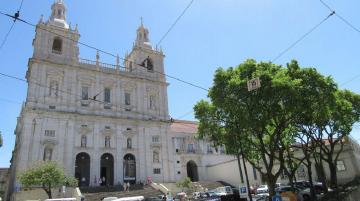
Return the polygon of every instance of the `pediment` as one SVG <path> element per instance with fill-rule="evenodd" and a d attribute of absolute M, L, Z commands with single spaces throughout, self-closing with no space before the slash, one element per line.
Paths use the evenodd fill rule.
<path fill-rule="evenodd" d="M 51 68 L 50 68 L 46 70 L 46 74 L 48 78 L 49 77 L 57 79 L 62 79 L 64 76 L 64 71 L 59 69 Z"/>

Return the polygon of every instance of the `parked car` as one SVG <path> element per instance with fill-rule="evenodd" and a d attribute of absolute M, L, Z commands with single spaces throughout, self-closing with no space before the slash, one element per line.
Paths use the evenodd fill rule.
<path fill-rule="evenodd" d="M 143 201 L 144 199 L 144 197 L 142 196 L 134 196 L 132 197 L 127 197 L 119 198 L 113 201 Z"/>
<path fill-rule="evenodd" d="M 216 188 L 216 189 L 215 193 L 219 196 L 228 195 L 232 195 L 233 193 L 232 188 L 229 186 L 222 186 L 224 187 L 220 187 Z"/>
<path fill-rule="evenodd" d="M 162 201 L 162 199 L 158 197 L 149 197 L 144 200 L 146 201 Z"/>
<path fill-rule="evenodd" d="M 101 200 L 103 201 L 112 201 L 118 199 L 117 197 L 106 197 Z"/>
<path fill-rule="evenodd" d="M 270 192 L 269 191 L 268 186 L 266 185 L 260 185 L 256 190 L 256 194 L 262 194 Z"/>
<path fill-rule="evenodd" d="M 200 192 L 193 192 L 192 197 L 194 199 L 199 199 L 200 197 Z"/>
<path fill-rule="evenodd" d="M 296 181 L 298 182 L 294 182 L 294 186 L 303 190 L 307 188 L 310 188 L 310 182 L 308 181 Z M 316 194 L 320 194 L 325 192 L 324 188 L 321 182 L 313 182 L 314 189 Z"/>
<path fill-rule="evenodd" d="M 283 186 L 287 186 L 284 184 L 280 183 L 276 183 L 275 185 L 275 189 L 276 188 Z"/>

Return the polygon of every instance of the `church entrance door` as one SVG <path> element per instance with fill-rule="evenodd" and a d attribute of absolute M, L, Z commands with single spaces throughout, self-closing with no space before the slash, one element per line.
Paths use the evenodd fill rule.
<path fill-rule="evenodd" d="M 111 153 L 106 153 L 101 156 L 101 164 L 100 173 L 100 177 L 102 181 L 101 185 L 105 186 L 106 185 L 110 185 L 111 187 L 114 183 L 114 158 Z"/>
<path fill-rule="evenodd" d="M 123 159 L 124 159 L 123 166 L 124 178 L 124 182 L 128 182 L 132 184 L 135 184 L 136 182 L 136 167 L 135 156 L 131 154 L 126 154 Z"/>
<path fill-rule="evenodd" d="M 193 182 L 198 181 L 198 173 L 197 166 L 195 162 L 191 160 L 191 162 L 190 160 L 187 164 L 187 175 L 191 180 Z"/>
<path fill-rule="evenodd" d="M 75 168 L 75 178 L 79 181 L 78 185 L 81 186 L 89 186 L 90 180 L 90 157 L 87 153 L 83 152 L 80 153 L 76 155 Z"/>

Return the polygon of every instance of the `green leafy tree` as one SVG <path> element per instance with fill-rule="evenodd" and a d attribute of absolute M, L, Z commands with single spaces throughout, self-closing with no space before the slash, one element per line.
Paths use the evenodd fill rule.
<path fill-rule="evenodd" d="M 73 177 L 66 177 L 63 168 L 61 168 L 56 162 L 51 161 L 47 162 L 42 162 L 35 165 L 21 174 L 19 177 L 21 184 L 26 187 L 37 186 L 41 186 L 48 196 L 50 198 L 52 198 L 52 188 L 59 187 L 63 185 L 72 186 L 76 186 L 79 182 Z"/>
<path fill-rule="evenodd" d="M 248 60 L 234 68 L 224 69 L 220 68 L 216 71 L 214 79 L 214 84 L 209 93 L 210 102 L 202 100 L 197 103 L 194 108 L 195 112 L 195 116 L 199 121 L 199 126 L 198 133 L 200 137 L 207 137 L 216 142 L 224 144 L 229 152 L 237 153 L 243 153 L 243 156 L 258 170 L 269 185 L 269 191 L 271 196 L 275 194 L 275 184 L 277 179 L 283 172 L 285 164 L 285 158 L 284 154 L 290 145 L 294 143 L 294 136 L 292 126 L 297 116 L 296 112 L 299 106 L 296 100 L 298 90 L 301 86 L 301 80 L 291 79 L 286 68 L 271 63 L 263 62 L 258 63 L 253 60 Z M 261 81 L 261 88 L 249 92 L 247 88 L 247 81 L 255 77 L 259 77 Z"/>
<path fill-rule="evenodd" d="M 180 180 L 177 182 L 176 181 L 176 185 L 178 188 L 182 188 L 182 191 L 184 191 L 184 188 L 188 188 L 188 189 L 192 187 L 192 183 L 190 178 L 188 177 L 184 177 L 184 178 Z"/>
<path fill-rule="evenodd" d="M 330 108 L 329 117 L 325 123 L 318 125 L 319 133 L 322 133 L 325 140 L 321 140 L 321 150 L 323 154 L 320 155 L 324 161 L 328 164 L 330 172 L 330 187 L 334 188 L 338 188 L 337 177 L 337 162 L 340 155 L 343 149 L 348 136 L 349 136 L 355 123 L 360 120 L 360 107 L 359 109 L 360 101 L 360 95 L 351 92 L 346 90 L 338 90 L 335 94 L 335 99 L 334 104 Z"/>
<path fill-rule="evenodd" d="M 331 77 L 327 77 L 322 75 L 312 68 L 307 68 L 301 69 L 296 62 L 291 62 L 288 66 L 289 75 L 294 79 L 298 79 L 302 81 L 302 86 L 299 90 L 297 99 L 303 106 L 299 108 L 298 115 L 299 118 L 296 125 L 299 134 L 298 138 L 302 145 L 304 155 L 307 157 L 313 156 L 318 174 L 325 185 L 326 177 L 324 172 L 323 161 L 328 163 L 330 171 L 330 184 L 333 189 L 337 187 L 336 165 L 338 158 L 342 151 L 346 137 L 350 134 L 352 127 L 359 119 L 359 115 L 360 96 L 349 91 L 343 90 L 339 90 L 336 84 Z M 307 165 L 310 165 L 309 170 L 311 170 L 311 161 L 307 158 Z M 336 150 L 339 146 L 339 150 L 335 151 Z"/>
<path fill-rule="evenodd" d="M 297 101 L 300 105 L 297 112 L 298 116 L 294 126 L 296 128 L 295 137 L 297 142 L 294 146 L 294 149 L 300 149 L 304 156 L 300 159 L 294 159 L 297 161 L 301 161 L 307 168 L 307 172 L 309 179 L 312 198 L 315 199 L 315 194 L 312 181 L 312 166 L 313 162 L 312 158 L 315 158 L 315 167 L 322 167 L 322 162 L 319 156 L 318 151 L 321 145 L 317 142 L 322 142 L 322 135 L 317 126 L 326 122 L 329 116 L 330 106 L 333 104 L 336 91 L 338 90 L 336 85 L 332 78 L 324 76 L 319 73 L 313 68 L 300 68 L 296 61 L 292 61 L 287 66 L 289 76 L 294 80 L 301 80 L 301 86 L 298 90 L 297 97 L 296 96 Z M 324 179 L 322 179 L 326 189 L 325 177 L 319 177 Z M 318 175 L 325 175 L 318 171 Z"/>

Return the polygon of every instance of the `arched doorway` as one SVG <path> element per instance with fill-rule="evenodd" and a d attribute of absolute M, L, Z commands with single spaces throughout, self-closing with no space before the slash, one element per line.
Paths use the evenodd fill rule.
<path fill-rule="evenodd" d="M 78 179 L 79 183 L 78 185 L 81 186 L 89 186 L 90 180 L 90 158 L 89 154 L 85 153 L 86 152 L 82 152 L 76 155 L 75 168 L 75 178 Z"/>
<path fill-rule="evenodd" d="M 191 181 L 195 182 L 193 181 L 198 181 L 198 173 L 197 166 L 195 162 L 191 160 L 191 161 L 188 162 L 186 166 L 187 166 L 187 175 L 191 180 Z"/>
<path fill-rule="evenodd" d="M 133 184 L 136 183 L 136 167 L 135 156 L 131 154 L 126 154 L 123 159 L 124 159 L 123 166 L 124 178 L 124 182 L 128 182 Z"/>
<path fill-rule="evenodd" d="M 114 183 L 114 158 L 111 153 L 106 153 L 101 156 L 101 161 L 100 176 L 102 180 L 102 184 L 100 185 L 111 185 L 111 187 Z"/>

